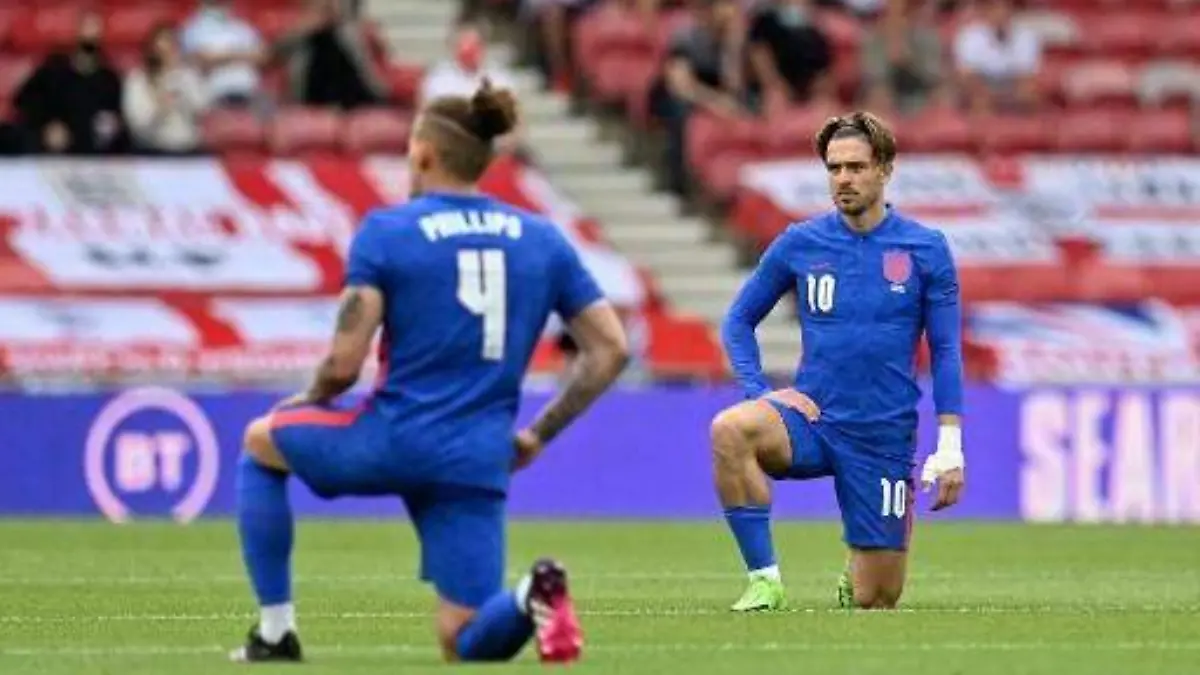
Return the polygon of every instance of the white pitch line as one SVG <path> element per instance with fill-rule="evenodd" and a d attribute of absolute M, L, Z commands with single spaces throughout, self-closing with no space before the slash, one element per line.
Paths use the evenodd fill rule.
<path fill-rule="evenodd" d="M 195 575 L 191 574 L 163 575 L 95 576 L 78 575 L 55 577 L 0 576 L 0 585 L 23 586 L 64 586 L 97 585 L 122 586 L 181 584 L 247 584 L 247 577 L 241 574 Z M 1018 573 L 980 571 L 976 573 L 918 572 L 908 575 L 911 581 L 1050 581 L 1090 579 L 1103 579 L 1178 582 L 1178 572 L 1163 573 L 1130 571 L 1083 574 L 1066 572 Z M 589 572 L 572 571 L 573 576 L 585 582 L 592 580 L 635 581 L 723 581 L 743 579 L 745 574 L 734 572 L 672 572 L 668 571 L 648 572 Z M 334 585 L 403 582 L 420 580 L 412 574 L 398 574 L 294 575 L 294 582 Z M 514 580 L 521 575 L 513 574 L 509 578 Z M 828 576 L 832 580 L 837 575 L 831 572 Z"/>
<path fill-rule="evenodd" d="M 694 653 L 698 654 L 733 653 L 873 652 L 882 653 L 911 652 L 968 652 L 991 651 L 1013 652 L 1028 651 L 1090 652 L 1200 651 L 1200 642 L 1127 641 L 1123 642 L 949 642 L 943 643 L 931 642 L 890 644 L 868 643 L 673 643 L 656 644 L 636 643 L 607 643 L 585 646 L 585 653 Z M 230 647 L 221 645 L 181 646 L 130 645 L 119 647 L 12 647 L 0 649 L 0 657 L 109 657 L 215 655 L 226 653 Z M 335 644 L 318 646 L 305 651 L 312 656 L 375 657 L 398 655 L 437 655 L 432 645 L 391 645 L 369 646 Z"/>
<path fill-rule="evenodd" d="M 1186 606 L 1144 605 L 1080 607 L 1046 605 L 1033 607 L 1007 607 L 1001 606 L 906 608 L 876 613 L 856 612 L 857 615 L 917 614 L 932 615 L 1025 615 L 1094 616 L 1104 614 L 1136 613 L 1189 614 L 1200 612 L 1200 607 Z M 255 615 L 246 611 L 202 614 L 155 614 L 145 613 L 57 616 L 19 615 L 0 616 L 0 625 L 85 624 L 131 622 L 164 623 L 193 623 L 251 620 Z M 678 618 L 716 616 L 735 616 L 731 611 L 723 609 L 697 607 L 689 608 L 582 610 L 578 612 L 582 617 L 619 618 Z M 425 612 L 304 612 L 302 607 L 298 613 L 303 620 L 327 620 L 342 621 L 365 620 L 393 620 L 432 619 L 432 614 Z M 830 608 L 793 608 L 768 614 L 829 615 L 849 614 L 846 609 Z"/>

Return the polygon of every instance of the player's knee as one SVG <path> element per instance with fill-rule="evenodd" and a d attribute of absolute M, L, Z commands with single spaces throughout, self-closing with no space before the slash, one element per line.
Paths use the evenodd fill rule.
<path fill-rule="evenodd" d="M 268 459 L 266 455 L 271 448 L 270 429 L 268 419 L 260 417 L 247 426 L 243 436 L 243 446 L 244 452 L 257 460 L 262 461 Z"/>
<path fill-rule="evenodd" d="M 742 412 L 735 408 L 721 412 L 713 419 L 710 430 L 714 455 L 720 460 L 733 461 L 745 459 L 751 454 L 752 448 L 753 425 Z"/>

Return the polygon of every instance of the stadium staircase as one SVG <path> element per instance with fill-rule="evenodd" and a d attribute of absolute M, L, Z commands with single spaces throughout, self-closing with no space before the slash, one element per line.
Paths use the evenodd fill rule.
<path fill-rule="evenodd" d="M 566 94 L 543 91 L 537 73 L 514 66 L 529 145 L 538 162 L 559 190 L 570 197 L 584 212 L 602 224 L 606 238 L 629 259 L 649 271 L 662 295 L 677 310 L 705 318 L 716 327 L 745 276 L 739 265 L 735 244 L 718 239 L 706 220 L 682 215 L 678 199 L 654 191 L 652 175 L 647 168 L 629 166 L 621 142 L 606 138 L 598 120 L 573 114 Z M 379 23 L 391 52 L 413 62 L 431 64 L 444 57 L 449 29 L 458 11 L 458 3 L 447 0 L 367 0 L 367 13 Z M 791 373 L 799 350 L 798 332 L 785 302 L 758 329 L 765 367 L 771 372 Z M 490 49 L 500 62 L 515 64 L 514 50 L 508 44 L 496 43 Z"/>

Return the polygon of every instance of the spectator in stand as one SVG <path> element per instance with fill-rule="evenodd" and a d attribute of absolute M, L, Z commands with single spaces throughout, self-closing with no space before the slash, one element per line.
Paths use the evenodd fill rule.
<path fill-rule="evenodd" d="M 683 26 L 672 36 L 663 77 L 651 92 L 651 111 L 665 125 L 667 139 L 666 162 L 669 189 L 679 195 L 686 194 L 687 172 L 685 157 L 685 133 L 688 119 L 694 110 L 699 109 L 723 117 L 743 116 L 748 113 L 745 103 L 744 60 L 745 29 L 739 6 L 732 0 L 692 0 L 690 5 L 695 21 Z"/>
<path fill-rule="evenodd" d="M 883 13 L 861 43 L 865 94 L 868 109 L 879 111 L 895 110 L 903 114 L 912 114 L 934 99 L 947 100 L 941 41 L 937 25 L 939 5 L 937 0 L 892 0 L 883 8 Z"/>
<path fill-rule="evenodd" d="M 1033 29 L 1014 21 L 1014 9 L 1012 0 L 981 0 L 977 3 L 979 10 L 979 17 L 963 26 L 957 34 L 954 47 L 954 58 L 962 91 L 971 110 L 977 113 L 1028 111 L 1037 107 L 1040 98 L 1037 83 L 1037 76 L 1042 64 L 1040 38 Z"/>
<path fill-rule="evenodd" d="M 77 41 L 71 51 L 53 53 L 35 70 L 16 93 L 14 102 L 21 122 L 36 149 L 45 153 L 88 154 L 120 153 L 127 150 L 129 141 L 121 116 L 122 87 L 120 78 L 101 50 L 103 35 L 103 21 L 99 14 L 88 11 L 81 16 Z"/>
<path fill-rule="evenodd" d="M 522 7 L 528 24 L 535 29 L 535 38 L 542 63 L 540 64 L 549 86 L 558 91 L 567 92 L 571 89 L 570 26 L 588 10 L 599 2 L 599 0 L 524 0 Z"/>
<path fill-rule="evenodd" d="M 227 0 L 202 0 L 200 7 L 184 25 L 181 40 L 184 53 L 197 65 L 206 78 L 206 96 L 215 107 L 250 107 L 260 102 L 260 70 L 265 64 L 267 56 L 260 34 L 251 24 L 234 15 Z"/>
<path fill-rule="evenodd" d="M 753 96 L 765 110 L 782 110 L 795 103 L 819 102 L 832 102 L 836 96 L 835 85 L 832 72 L 833 54 L 829 40 L 816 23 L 815 8 L 810 0 L 775 0 L 754 13 L 750 23 L 747 52 L 752 76 L 751 89 Z"/>
<path fill-rule="evenodd" d="M 144 48 L 144 65 L 129 74 L 125 82 L 124 99 L 124 112 L 136 149 L 145 152 L 159 154 L 188 154 L 196 151 L 200 144 L 199 119 L 207 107 L 204 83 L 197 71 L 182 60 L 174 32 L 170 26 L 162 25 L 155 29 Z"/>
<path fill-rule="evenodd" d="M 386 102 L 389 95 L 382 76 L 373 61 L 365 27 L 342 0 L 309 0 L 309 16 L 302 27 L 282 39 L 275 49 L 276 55 L 285 60 L 292 89 L 290 99 L 314 106 L 334 106 L 347 110 Z"/>
<path fill-rule="evenodd" d="M 425 74 L 418 93 L 418 105 L 425 105 L 428 101 L 445 96 L 471 96 L 478 88 L 483 78 L 487 77 L 497 89 L 513 89 L 515 84 L 513 75 L 506 67 L 488 59 L 486 42 L 482 29 L 472 21 L 461 21 L 451 36 L 449 46 L 451 55 L 430 67 Z M 522 133 L 520 123 L 513 131 L 495 140 L 496 146 L 502 152 L 517 151 L 521 143 Z"/>

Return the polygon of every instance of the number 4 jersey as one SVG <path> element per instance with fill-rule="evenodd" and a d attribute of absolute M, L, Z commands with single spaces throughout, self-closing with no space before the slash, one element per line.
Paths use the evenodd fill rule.
<path fill-rule="evenodd" d="M 957 274 L 944 234 L 898 214 L 890 206 L 882 223 L 865 235 L 851 230 L 837 211 L 791 226 L 772 243 L 730 309 L 723 326 L 723 340 L 736 375 L 747 396 L 756 398 L 769 391 L 754 340 L 754 328 L 786 292 L 796 290 L 799 309 L 803 354 L 796 372 L 795 386 L 820 406 L 822 421 L 835 426 L 840 434 L 886 454 L 912 451 L 920 392 L 916 379 L 916 356 L 921 336 L 926 334 L 931 348 L 935 406 L 938 414 L 962 414 L 961 314 Z"/>
<path fill-rule="evenodd" d="M 601 298 L 601 292 L 570 243 L 551 221 L 482 195 L 428 193 L 406 204 L 369 213 L 348 253 L 346 285 L 377 287 L 385 299 L 379 382 L 370 404 L 394 429 L 393 442 L 428 459 L 431 472 L 454 474 L 429 477 L 434 481 L 504 489 L 513 448 L 512 440 L 522 380 L 551 312 L 557 312 L 565 322 Z"/>

